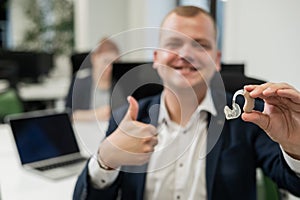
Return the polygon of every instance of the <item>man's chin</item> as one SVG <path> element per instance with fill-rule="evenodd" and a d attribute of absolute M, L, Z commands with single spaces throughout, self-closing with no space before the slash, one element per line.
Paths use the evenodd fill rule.
<path fill-rule="evenodd" d="M 188 92 L 189 90 L 192 91 L 198 90 L 202 88 L 206 88 L 207 86 L 206 82 L 204 81 L 195 83 L 185 82 L 180 82 L 169 84 L 165 87 L 168 87 L 168 89 L 180 92 Z"/>

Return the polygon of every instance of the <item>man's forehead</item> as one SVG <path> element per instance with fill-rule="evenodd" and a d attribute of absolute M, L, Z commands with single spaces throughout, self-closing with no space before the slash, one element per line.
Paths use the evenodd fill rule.
<path fill-rule="evenodd" d="M 161 27 L 163 29 L 170 29 L 176 31 L 194 38 L 194 34 L 198 33 L 200 34 L 204 34 L 207 36 L 215 38 L 216 34 L 216 30 L 215 29 L 213 20 L 208 16 L 206 14 L 200 13 L 199 14 L 192 17 L 180 16 L 175 13 L 172 13 L 165 19 Z"/>
<path fill-rule="evenodd" d="M 171 30 L 163 29 L 161 32 L 161 39 L 167 41 L 173 40 L 174 41 L 179 41 L 177 40 L 184 41 L 189 41 L 194 40 L 194 39 L 180 32 L 175 31 Z"/>
<path fill-rule="evenodd" d="M 204 13 L 199 13 L 193 16 L 182 16 L 175 13 L 171 13 L 165 18 L 162 24 L 162 27 L 166 26 L 170 26 L 169 25 L 172 20 L 173 22 L 177 20 L 178 21 L 184 23 L 192 20 L 196 22 L 202 22 L 202 24 L 205 20 L 207 23 L 211 23 L 213 25 L 214 22 L 213 21 L 211 18 L 211 17 Z"/>

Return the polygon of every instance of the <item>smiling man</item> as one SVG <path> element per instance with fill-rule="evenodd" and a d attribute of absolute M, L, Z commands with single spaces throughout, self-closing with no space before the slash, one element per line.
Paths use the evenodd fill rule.
<path fill-rule="evenodd" d="M 160 46 L 154 53 L 154 66 L 163 81 L 164 87 L 162 94 L 137 101 L 132 97 L 128 97 L 129 106 L 116 111 L 114 117 L 110 121 L 106 139 L 102 141 L 97 154 L 90 159 L 86 167 L 78 179 L 74 193 L 74 199 L 150 199 L 256 199 L 256 168 L 259 167 L 281 187 L 286 189 L 296 195 L 300 196 L 300 122 L 300 93 L 291 86 L 285 83 L 268 83 L 261 85 L 245 86 L 245 90 L 249 91 L 252 98 L 261 98 L 265 102 L 256 106 L 254 110 L 263 110 L 243 114 L 241 118 L 229 121 L 224 121 L 224 114 L 219 108 L 224 108 L 223 104 L 218 103 L 216 92 L 211 85 L 214 76 L 220 68 L 220 54 L 216 46 L 216 28 L 213 20 L 209 14 L 200 8 L 189 6 L 182 6 L 174 9 L 166 17 L 161 25 L 160 40 Z M 221 92 L 226 102 L 231 102 L 231 95 Z M 158 105 L 157 109 L 153 109 L 153 105 Z"/>

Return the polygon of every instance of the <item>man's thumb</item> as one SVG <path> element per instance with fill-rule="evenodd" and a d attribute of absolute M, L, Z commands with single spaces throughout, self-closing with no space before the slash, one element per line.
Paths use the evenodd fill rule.
<path fill-rule="evenodd" d="M 139 107 L 138 103 L 134 97 L 130 96 L 129 97 L 128 95 L 127 100 L 129 104 L 128 110 L 127 111 L 126 118 L 130 118 L 132 120 L 136 120 L 137 118 Z"/>
<path fill-rule="evenodd" d="M 257 111 L 254 111 L 250 113 L 243 113 L 242 115 L 242 119 L 247 122 L 251 122 L 257 125 L 266 132 L 268 132 L 269 127 L 268 127 L 270 123 L 269 121 L 269 117 L 266 115 Z"/>

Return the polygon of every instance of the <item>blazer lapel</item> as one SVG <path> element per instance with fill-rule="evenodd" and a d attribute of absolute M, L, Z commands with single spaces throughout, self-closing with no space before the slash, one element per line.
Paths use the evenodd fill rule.
<path fill-rule="evenodd" d="M 214 146 L 210 151 L 207 156 L 206 161 L 206 177 L 207 191 L 207 195 L 208 199 L 212 199 L 212 195 L 213 189 L 214 179 L 219 159 L 219 156 L 222 148 L 223 140 L 221 136 L 217 142 Z M 214 138 L 215 136 L 212 131 L 209 130 L 208 133 L 208 143 L 215 143 L 213 142 L 217 139 Z"/>
<path fill-rule="evenodd" d="M 141 120 L 142 122 L 151 124 L 156 127 L 158 123 L 158 119 L 160 106 L 160 96 L 162 95 L 157 95 L 157 96 L 153 98 L 153 100 L 148 104 L 146 109 L 145 109 L 147 113 L 141 114 Z M 139 187 L 136 187 L 141 189 L 136 191 L 137 193 L 138 199 L 143 199 L 144 196 L 145 186 L 147 174 L 148 163 L 144 164 L 146 165 L 140 166 L 136 166 L 134 170 L 136 172 L 140 172 L 134 176 L 136 176 L 136 180 L 138 184 L 138 186 Z M 135 167 L 132 167 L 131 165 L 131 169 Z"/>
<path fill-rule="evenodd" d="M 212 199 L 212 195 L 213 189 L 214 179 L 218 163 L 220 154 L 222 147 L 223 141 L 222 137 L 222 133 L 225 122 L 224 107 L 226 104 L 226 96 L 224 92 L 224 90 L 212 90 L 212 95 L 214 102 L 214 104 L 217 110 L 217 116 L 210 116 L 208 120 L 208 128 L 207 147 L 206 170 L 207 195 L 208 199 Z"/>

